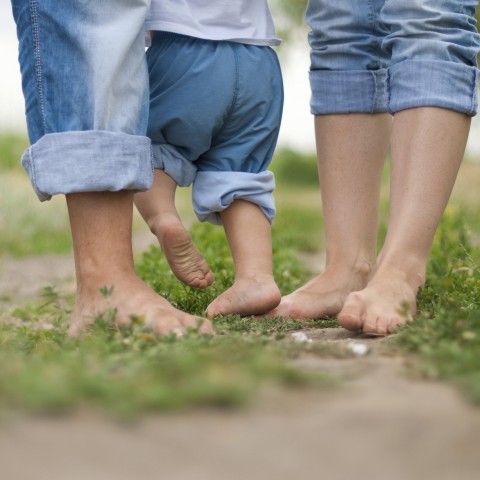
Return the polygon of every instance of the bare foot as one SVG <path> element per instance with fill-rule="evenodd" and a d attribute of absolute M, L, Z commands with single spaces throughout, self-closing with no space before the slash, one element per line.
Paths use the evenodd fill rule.
<path fill-rule="evenodd" d="M 311 319 L 316 319 L 338 314 L 342 308 L 345 300 L 348 294 L 365 286 L 371 273 L 370 267 L 366 264 L 364 268 L 357 270 L 352 270 L 346 274 L 340 275 L 334 272 L 326 271 L 310 280 L 308 283 L 290 294 L 283 297 L 278 307 L 271 311 L 266 315 L 270 316 L 302 320 Z"/>
<path fill-rule="evenodd" d="M 395 332 L 400 326 L 413 319 L 416 312 L 416 295 L 421 282 L 407 281 L 403 272 L 395 270 L 384 270 L 384 273 L 378 272 L 366 288 L 358 292 L 351 293 L 347 298 L 344 306 L 338 316 L 338 321 L 345 329 L 356 331 L 362 331 L 367 334 L 378 335 L 387 335 Z"/>
<path fill-rule="evenodd" d="M 150 227 L 152 231 L 157 237 L 170 267 L 177 278 L 184 283 L 192 287 L 199 288 L 205 288 L 209 286 L 213 283 L 214 277 L 206 261 L 194 244 L 187 230 L 186 230 L 179 217 L 174 214 L 168 213 L 162 213 L 151 223 Z"/>
<path fill-rule="evenodd" d="M 208 306 L 207 311 L 208 317 L 220 315 L 238 314 L 244 316 L 260 315 L 267 312 L 279 304 L 281 298 L 281 294 L 272 275 L 258 275 L 251 278 L 242 278 L 236 279 L 233 285 L 219 296 Z"/>
<path fill-rule="evenodd" d="M 152 290 L 136 276 L 127 278 L 119 276 L 113 285 L 106 285 L 99 282 L 92 282 L 85 288 L 79 288 L 72 317 L 70 322 L 69 335 L 75 336 L 92 324 L 99 315 L 107 316 L 112 313 L 118 326 L 127 326 L 131 324 L 134 317 L 140 318 L 143 323 L 153 331 L 159 334 L 164 335 L 171 333 L 181 334 L 187 327 L 198 328 L 201 333 L 213 333 L 211 321 L 190 315 L 175 308 L 165 299 Z M 103 295 L 99 290 L 104 290 Z M 105 290 L 109 291 L 105 295 Z"/>

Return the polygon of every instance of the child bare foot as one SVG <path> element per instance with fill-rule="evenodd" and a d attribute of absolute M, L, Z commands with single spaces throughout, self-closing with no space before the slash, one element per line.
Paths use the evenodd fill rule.
<path fill-rule="evenodd" d="M 338 314 L 342 308 L 347 297 L 351 292 L 362 288 L 367 284 L 372 269 L 366 264 L 362 269 L 353 269 L 343 275 L 335 272 L 326 271 L 310 280 L 308 283 L 290 294 L 282 297 L 280 304 L 266 315 L 270 316 L 302 320 L 309 319 L 315 319 Z"/>
<path fill-rule="evenodd" d="M 162 213 L 156 217 L 154 221 L 150 222 L 150 227 L 152 231 L 157 237 L 170 267 L 177 278 L 184 283 L 192 287 L 199 288 L 205 288 L 209 286 L 213 283 L 214 277 L 206 261 L 194 244 L 188 232 L 177 215 L 170 213 Z"/>
<path fill-rule="evenodd" d="M 377 273 L 367 287 L 360 291 L 351 293 L 347 298 L 344 306 L 338 316 L 338 323 L 347 329 L 354 331 L 363 331 L 363 333 L 382 336 L 394 333 L 400 326 L 413 319 L 416 312 L 416 295 L 421 282 L 407 281 L 403 272 L 389 270 Z"/>
<path fill-rule="evenodd" d="M 165 299 L 152 290 L 137 277 L 127 278 L 118 277 L 113 285 L 102 285 L 102 282 L 92 282 L 85 288 L 79 288 L 69 330 L 70 336 L 75 336 L 86 329 L 92 324 L 99 315 L 106 315 L 114 311 L 114 317 L 118 326 L 130 326 L 133 317 L 141 318 L 145 325 L 155 332 L 161 335 L 166 335 L 170 333 L 181 334 L 187 327 L 198 328 L 201 333 L 213 333 L 211 321 L 190 315 L 175 308 Z M 100 292 L 102 287 L 110 292 L 106 295 Z"/>
<path fill-rule="evenodd" d="M 213 283 L 214 278 L 206 261 L 194 244 L 188 232 L 185 228 L 179 216 L 175 206 L 175 193 L 178 185 L 171 177 L 161 170 L 155 170 L 153 187 L 145 192 L 135 194 L 135 205 L 148 225 L 153 234 L 156 235 L 170 267 L 177 278 L 184 283 L 194 288 L 205 288 Z"/>
<path fill-rule="evenodd" d="M 207 313 L 208 317 L 221 316 L 232 314 L 236 314 L 246 316 L 260 315 L 267 312 L 279 304 L 281 298 L 281 294 L 272 275 L 258 275 L 251 278 L 242 278 L 236 279 L 232 287 L 225 291 L 210 304 L 207 309 Z"/>

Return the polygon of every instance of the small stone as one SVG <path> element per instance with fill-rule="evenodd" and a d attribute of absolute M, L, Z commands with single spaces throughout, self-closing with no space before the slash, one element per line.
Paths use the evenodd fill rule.
<path fill-rule="evenodd" d="M 369 347 L 366 344 L 358 342 L 349 342 L 348 344 L 347 342 L 347 347 L 354 355 L 358 356 L 362 356 L 366 355 L 369 351 Z"/>
<path fill-rule="evenodd" d="M 294 340 L 298 342 L 305 343 L 312 343 L 313 341 L 312 339 L 308 338 L 306 334 L 303 332 L 293 332 L 291 335 Z"/>

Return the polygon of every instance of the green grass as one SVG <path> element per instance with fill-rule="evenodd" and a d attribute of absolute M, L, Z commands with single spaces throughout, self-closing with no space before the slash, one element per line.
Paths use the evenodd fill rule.
<path fill-rule="evenodd" d="M 169 269 L 164 256 L 158 247 L 154 246 L 144 253 L 137 265 L 138 274 L 159 293 L 179 308 L 200 315 L 204 312 L 209 303 L 225 289 L 233 283 L 234 275 L 233 263 L 223 229 L 220 227 L 208 224 L 195 224 L 191 229 L 192 238 L 209 263 L 210 267 L 215 274 L 215 282 L 210 288 L 203 290 L 193 289 L 180 283 Z M 300 286 L 310 276 L 310 272 L 300 262 L 291 248 L 285 246 L 283 237 L 279 235 L 273 238 L 274 274 L 278 284 L 283 293 L 289 292 Z"/>
<path fill-rule="evenodd" d="M 447 380 L 459 386 L 473 402 L 480 403 L 480 248 L 472 244 L 472 233 L 467 230 L 465 220 L 461 213 L 447 212 L 438 231 L 430 259 L 426 285 L 419 295 L 419 313 L 415 320 L 402 329 L 397 338 L 397 343 L 401 350 L 420 362 L 414 364 L 426 378 Z"/>
<path fill-rule="evenodd" d="M 71 251 L 70 231 L 65 203 L 61 195 L 48 202 L 39 202 L 20 163 L 21 154 L 28 145 L 28 140 L 21 136 L 9 135 L 0 135 L 0 221 L 0 256 L 8 255 L 17 257 L 50 253 L 67 253 Z M 318 189 L 315 157 L 311 155 L 296 154 L 290 150 L 280 150 L 272 163 L 272 168 L 275 173 L 278 186 L 276 193 L 279 214 L 273 223 L 273 235 L 282 239 L 282 246 L 306 252 L 314 252 L 321 249 L 323 244 L 323 227 Z M 178 196 L 179 210 L 188 217 L 192 216 L 188 189 L 180 189 Z"/>
<path fill-rule="evenodd" d="M 0 134 L 0 256 L 7 255 L 18 257 L 22 256 L 52 253 L 65 253 L 71 250 L 70 232 L 64 199 L 60 196 L 49 202 L 40 203 L 35 194 L 20 161 L 22 155 L 29 144 L 27 137 L 16 134 Z"/>
<path fill-rule="evenodd" d="M 335 326 L 332 320 L 303 322 L 268 319 L 261 321 L 233 316 L 215 320 L 216 336 L 201 335 L 193 331 L 181 338 L 173 336 L 159 337 L 146 330 L 138 320 L 132 328 L 120 329 L 113 326 L 112 312 L 106 312 L 83 338 L 71 339 L 65 334 L 73 300 L 46 288 L 41 302 L 13 308 L 3 313 L 0 331 L 0 411 L 69 412 L 80 408 L 95 409 L 123 418 L 130 418 L 145 412 L 178 410 L 203 407 L 231 408 L 249 404 L 260 390 L 272 385 L 283 388 L 323 388 L 335 382 L 333 377 L 321 372 L 306 372 L 293 366 L 291 361 L 303 355 L 348 355 L 345 351 L 292 341 L 289 333 L 295 330 Z M 159 249 L 154 246 L 140 258 L 137 265 L 138 273 L 159 292 L 180 308 L 200 315 L 212 299 L 231 284 L 233 269 L 222 228 L 203 224 L 194 226 L 192 233 L 216 274 L 215 286 L 203 292 L 184 286 L 173 277 Z M 282 289 L 288 291 L 304 282 L 309 274 L 292 252 L 276 246 L 277 263 L 276 274 Z"/>
<path fill-rule="evenodd" d="M 321 373 L 307 373 L 292 366 L 292 360 L 302 355 L 344 355 L 335 348 L 328 349 L 292 341 L 288 333 L 301 328 L 326 327 L 336 325 L 333 321 L 299 322 L 270 319 L 259 321 L 232 316 L 215 320 L 216 336 L 203 336 L 192 332 L 180 339 L 173 337 L 160 338 L 145 331 L 140 324 L 124 330 L 114 328 L 108 318 L 97 322 L 90 332 L 81 339 L 69 339 L 66 331 L 73 300 L 47 288 L 41 302 L 18 306 L 2 313 L 0 325 L 0 411 L 9 412 L 13 410 L 41 412 L 71 411 L 80 408 L 98 409 L 116 415 L 127 417 L 149 411 L 165 411 L 208 406 L 228 408 L 243 405 L 254 399 L 257 392 L 269 385 L 292 387 L 323 387 L 332 383 L 332 378 Z M 70 238 L 64 202 L 61 198 L 45 204 L 39 204 L 23 171 L 4 162 L 0 176 L 3 209 L 0 214 L 0 250 L 17 256 L 53 252 L 59 253 L 70 250 Z M 209 303 L 233 282 L 233 264 L 222 227 L 195 223 L 191 230 L 193 238 L 208 260 L 217 277 L 214 286 L 204 291 L 195 290 L 184 286 L 173 276 L 160 250 L 154 246 L 137 260 L 137 270 L 147 283 L 181 309 L 201 315 Z M 275 221 L 274 253 L 276 278 L 283 292 L 289 292 L 305 282 L 310 274 L 295 256 L 295 249 L 313 250 L 321 246 L 316 241 L 321 235 L 321 217 L 318 213 L 318 205 L 309 198 L 316 189 L 310 182 L 305 189 L 297 182 L 298 192 L 293 194 L 304 213 L 294 208 L 287 209 Z M 188 191 L 178 195 L 182 211 L 186 211 L 185 202 Z M 287 198 L 289 193 L 280 193 L 280 197 Z"/>
<path fill-rule="evenodd" d="M 270 166 L 270 168 L 275 174 L 277 186 L 281 187 L 286 186 L 289 188 L 296 187 L 308 187 L 319 188 L 319 182 L 317 168 L 317 163 L 315 154 L 303 154 L 286 148 L 277 150 Z"/>
<path fill-rule="evenodd" d="M 65 202 L 61 196 L 56 197 L 49 202 L 40 203 L 33 191 L 25 173 L 21 171 L 12 170 L 0 173 L 0 255 L 21 256 L 51 253 L 65 253 L 71 251 L 71 239 Z"/>
<path fill-rule="evenodd" d="M 179 340 L 173 336 L 161 338 L 143 330 L 141 326 L 120 330 L 112 327 L 110 322 L 99 320 L 86 337 L 78 340 L 69 339 L 65 333 L 65 319 L 57 318 L 45 329 L 34 325 L 16 326 L 0 324 L 0 407 L 3 411 L 66 412 L 82 408 L 95 409 L 124 418 L 151 411 L 167 411 L 198 407 L 214 407 L 231 408 L 246 404 L 262 386 L 271 385 L 290 387 L 324 386 L 333 382 L 327 375 L 307 373 L 292 367 L 289 362 L 311 348 L 285 339 L 281 335 L 273 336 L 253 330 L 246 333 L 230 329 L 228 320 L 219 330 L 221 334 L 214 336 L 202 336 L 192 332 Z"/>
<path fill-rule="evenodd" d="M 283 388 L 313 388 L 329 386 L 336 380 L 321 373 L 306 372 L 295 368 L 293 360 L 305 355 L 324 356 L 349 355 L 337 348 L 293 342 L 289 333 L 298 329 L 327 328 L 337 325 L 333 320 L 302 322 L 267 319 L 260 321 L 233 316 L 215 320 L 216 336 L 203 336 L 191 331 L 183 338 L 170 337 L 160 338 L 144 330 L 141 323 L 123 331 L 113 327 L 108 313 L 81 339 L 71 339 L 65 334 L 73 299 L 46 288 L 41 301 L 15 307 L 0 313 L 0 412 L 22 411 L 45 412 L 73 411 L 80 408 L 98 409 L 118 416 L 129 417 L 150 411 L 165 411 L 202 407 L 234 408 L 254 400 L 261 389 L 273 385 Z M 427 284 L 419 294 L 419 316 L 401 330 L 395 343 L 423 376 L 455 382 L 474 402 L 480 402 L 480 259 L 477 185 L 480 174 L 479 165 L 466 164 L 459 176 L 458 186 L 436 237 L 429 262 Z M 323 222 L 313 157 L 295 156 L 291 151 L 280 152 L 273 163 L 278 185 L 276 195 L 278 211 L 273 227 L 275 277 L 283 293 L 288 293 L 306 281 L 311 274 L 297 258 L 297 252 L 318 252 L 323 246 Z M 41 205 L 34 195 L 24 173 L 12 159 L 20 154 L 25 145 L 24 140 L 0 138 L 0 253 L 16 255 L 69 251 L 71 247 L 67 215 L 62 198 Z M 159 248 L 152 247 L 137 260 L 137 271 L 153 288 L 179 308 L 201 315 L 210 301 L 233 282 L 233 264 L 221 227 L 195 223 L 191 230 L 193 238 L 208 260 L 216 276 L 216 284 L 203 292 L 183 286 L 171 273 Z M 388 189 L 383 188 L 379 245 L 385 233 Z M 179 199 L 186 205 L 191 202 L 184 196 Z"/>
<path fill-rule="evenodd" d="M 22 169 L 20 161 L 22 154 L 29 145 L 28 139 L 22 135 L 14 134 L 0 134 L 0 172 Z"/>

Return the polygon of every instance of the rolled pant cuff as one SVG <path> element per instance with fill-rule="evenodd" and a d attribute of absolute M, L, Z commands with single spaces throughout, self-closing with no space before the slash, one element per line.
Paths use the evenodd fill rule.
<path fill-rule="evenodd" d="M 390 98 L 389 111 L 393 113 L 409 108 L 424 107 L 428 106 L 446 108 L 472 116 L 477 113 L 478 103 L 478 68 L 471 66 L 445 61 L 415 61 L 407 60 L 391 67 L 389 75 L 389 94 Z"/>
<path fill-rule="evenodd" d="M 152 160 L 150 141 L 147 137 L 102 131 L 75 131 L 69 132 L 47 134 L 26 150 L 22 158 L 22 163 L 30 179 L 38 198 L 42 201 L 49 200 L 52 195 L 85 192 L 131 190 L 140 191 L 147 190 L 153 183 Z"/>
<path fill-rule="evenodd" d="M 192 184 L 196 176 L 197 168 L 192 161 L 188 160 L 179 150 L 176 146 L 152 142 L 153 162 L 154 169 L 162 170 L 174 180 L 179 187 L 186 187 Z"/>
<path fill-rule="evenodd" d="M 346 71 L 314 70 L 310 71 L 310 82 L 312 95 L 310 105 L 312 114 L 317 115 L 343 113 L 383 113 L 387 111 L 387 69 L 363 71 Z"/>
<path fill-rule="evenodd" d="M 200 221 L 205 221 L 219 225 L 223 224 L 219 213 L 227 208 L 236 200 L 242 199 L 257 205 L 272 224 L 275 214 L 275 206 L 273 194 L 275 183 L 273 172 L 265 171 L 257 173 L 223 171 L 199 171 L 193 184 L 192 197 L 194 210 Z"/>

